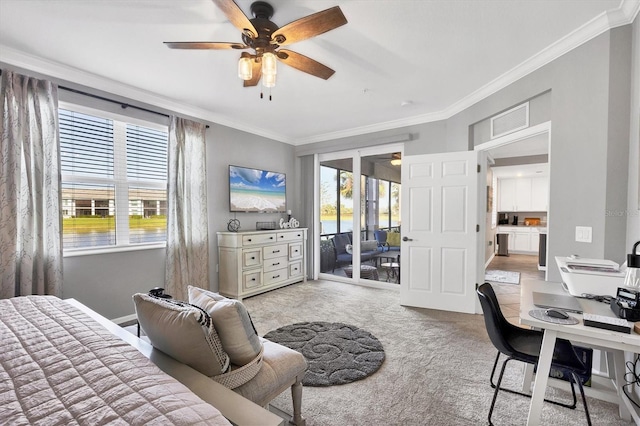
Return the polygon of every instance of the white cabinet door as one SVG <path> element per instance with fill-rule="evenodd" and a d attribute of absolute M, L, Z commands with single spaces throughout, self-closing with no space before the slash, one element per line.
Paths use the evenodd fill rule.
<path fill-rule="evenodd" d="M 515 186 L 515 211 L 531 211 L 531 178 L 517 178 Z"/>
<path fill-rule="evenodd" d="M 540 236 L 538 231 L 533 229 L 531 230 L 530 245 L 530 251 L 538 253 L 539 249 L 539 244 Z"/>
<path fill-rule="evenodd" d="M 498 184 L 499 189 L 498 194 L 498 211 L 508 212 L 511 211 L 515 211 L 516 201 L 515 197 L 516 191 L 516 179 L 506 178 L 504 179 L 499 179 Z"/>
<path fill-rule="evenodd" d="M 549 181 L 548 177 L 536 177 L 531 179 L 531 205 L 532 211 L 547 211 L 548 205 Z"/>
<path fill-rule="evenodd" d="M 517 251 L 522 251 L 526 252 L 530 251 L 530 239 L 531 235 L 529 229 L 521 231 L 515 231 L 513 241 L 513 246 L 510 245 L 510 249 Z"/>

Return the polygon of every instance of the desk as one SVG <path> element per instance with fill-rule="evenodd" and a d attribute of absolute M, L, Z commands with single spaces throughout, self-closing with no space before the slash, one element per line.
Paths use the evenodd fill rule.
<path fill-rule="evenodd" d="M 625 364 L 623 351 L 628 351 L 634 353 L 640 353 L 640 336 L 632 330 L 630 334 L 621 333 L 597 328 L 584 326 L 581 314 L 569 313 L 581 322 L 576 325 L 560 325 L 538 320 L 530 316 L 528 312 L 533 309 L 541 309 L 533 306 L 532 291 L 550 293 L 567 294 L 562 288 L 561 284 L 535 280 L 522 280 L 521 289 L 520 323 L 537 328 L 544 329 L 544 333 L 537 372 L 533 389 L 527 425 L 540 425 L 540 415 L 549 376 L 551 362 L 556 339 L 561 338 L 583 343 L 613 353 L 615 382 L 619 403 L 619 412 L 622 419 L 631 420 L 631 414 L 629 408 L 633 409 L 623 392 L 621 386 L 624 382 Z M 600 315 L 615 316 L 608 305 L 591 300 L 578 299 L 585 312 Z M 634 410 L 633 416 L 636 423 L 640 423 L 640 419 Z"/>

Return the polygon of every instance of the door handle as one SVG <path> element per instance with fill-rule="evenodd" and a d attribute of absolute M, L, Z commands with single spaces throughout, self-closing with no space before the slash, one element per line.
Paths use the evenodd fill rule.
<path fill-rule="evenodd" d="M 413 241 L 413 239 L 409 238 L 405 236 L 405 237 L 402 238 L 402 240 L 406 242 L 409 241 Z"/>

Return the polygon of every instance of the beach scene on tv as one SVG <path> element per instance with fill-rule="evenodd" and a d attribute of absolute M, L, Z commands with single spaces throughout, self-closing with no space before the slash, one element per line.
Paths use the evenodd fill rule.
<path fill-rule="evenodd" d="M 230 193 L 230 210 L 233 212 L 259 212 L 274 213 L 286 211 L 286 181 L 284 173 L 279 173 L 262 170 L 233 166 L 229 166 Z"/>

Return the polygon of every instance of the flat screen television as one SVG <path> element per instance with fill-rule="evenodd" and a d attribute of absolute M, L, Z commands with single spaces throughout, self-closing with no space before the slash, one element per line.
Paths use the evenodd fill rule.
<path fill-rule="evenodd" d="M 230 212 L 237 212 L 283 213 L 286 212 L 286 177 L 284 173 L 273 172 L 264 170 L 229 165 L 229 178 Z"/>

